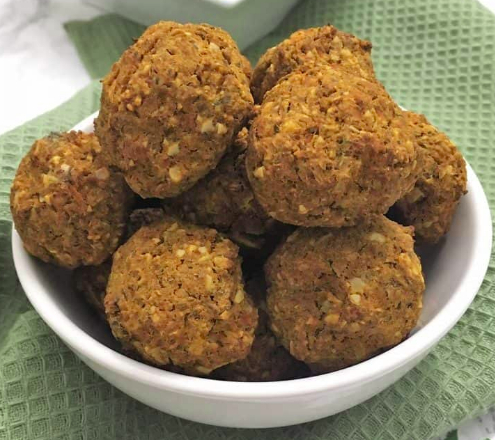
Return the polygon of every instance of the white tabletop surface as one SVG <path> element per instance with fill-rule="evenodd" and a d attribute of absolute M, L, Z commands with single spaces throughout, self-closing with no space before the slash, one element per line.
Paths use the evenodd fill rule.
<path fill-rule="evenodd" d="M 63 22 L 75 19 L 89 19 L 103 12 L 78 0 L 0 0 L 0 93 L 2 105 L 0 107 L 0 133 L 7 131 L 57 106 L 68 99 L 77 91 L 86 85 L 90 80 L 63 28 Z"/>
<path fill-rule="evenodd" d="M 2 105 L 0 109 L 0 134 L 5 132 L 55 107 L 68 99 L 77 91 L 86 85 L 90 80 L 63 28 L 63 22 L 75 19 L 89 19 L 103 12 L 99 9 L 80 0 L 0 0 L 0 93 Z M 467 422 L 458 429 L 458 440 L 483 440 L 487 438 L 495 440 L 495 409 L 484 417 Z M 478 0 L 494 13 L 495 13 L 495 0 Z"/>

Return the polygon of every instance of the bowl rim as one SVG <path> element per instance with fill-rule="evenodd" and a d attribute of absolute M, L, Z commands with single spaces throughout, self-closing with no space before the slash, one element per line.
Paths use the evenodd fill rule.
<path fill-rule="evenodd" d="M 471 259 L 466 268 L 464 277 L 453 292 L 448 302 L 432 320 L 406 340 L 382 354 L 353 366 L 334 372 L 306 378 L 275 382 L 237 382 L 187 376 L 159 369 L 129 358 L 115 351 L 93 338 L 71 321 L 43 291 L 35 275 L 34 265 L 25 264 L 31 257 L 24 249 L 14 226 L 12 230 L 12 247 L 14 263 L 24 292 L 34 308 L 51 329 L 70 347 L 85 358 L 132 381 L 142 383 L 151 387 L 172 391 L 177 393 L 208 397 L 214 399 L 246 400 L 292 398 L 336 390 L 340 388 L 369 382 L 377 379 L 397 369 L 433 347 L 459 320 L 468 308 L 480 288 L 490 260 L 492 243 L 492 226 L 491 215 L 487 199 L 480 181 L 466 160 L 469 196 L 473 198 L 471 202 L 475 209 L 474 224 L 479 237 L 474 243 L 473 254 L 477 257 Z M 95 115 L 93 114 L 74 127 L 75 130 L 87 130 Z"/>
<path fill-rule="evenodd" d="M 222 7 L 226 9 L 231 9 L 248 0 L 204 0 L 206 1 Z"/>

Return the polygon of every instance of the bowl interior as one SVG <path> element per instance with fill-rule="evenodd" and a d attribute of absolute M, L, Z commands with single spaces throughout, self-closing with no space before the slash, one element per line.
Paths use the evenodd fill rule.
<path fill-rule="evenodd" d="M 304 391 L 302 383 L 307 383 L 309 389 L 315 384 L 314 380 L 322 378 L 330 388 L 332 382 L 362 377 L 369 377 L 376 373 L 395 368 L 409 358 L 420 354 L 433 345 L 453 326 L 466 310 L 474 297 L 483 279 L 488 264 L 491 248 L 492 227 L 489 207 L 481 185 L 473 170 L 468 166 L 468 194 L 462 198 L 449 233 L 437 246 L 418 248 L 426 279 L 426 288 L 422 313 L 418 325 L 409 339 L 375 358 L 336 373 L 330 373 L 322 376 L 294 381 L 301 384 L 300 392 Z M 105 358 L 113 356 L 106 347 L 117 351 L 118 345 L 114 340 L 109 329 L 97 316 L 81 297 L 74 291 L 70 272 L 44 263 L 30 256 L 23 248 L 20 238 L 13 230 L 13 245 L 14 259 L 19 278 L 30 301 L 47 323 L 67 342 L 97 362 L 105 362 Z M 181 386 L 180 381 L 193 387 L 200 381 L 204 383 L 215 381 L 193 378 L 178 379 L 175 374 L 142 365 L 142 371 L 150 375 L 150 380 L 159 380 L 172 376 L 166 385 Z M 92 131 L 93 115 L 74 128 L 86 131 Z M 119 357 L 119 362 L 126 368 L 138 368 L 133 360 Z M 238 385 L 237 393 L 245 388 L 247 396 L 252 390 L 250 384 Z M 209 388 L 214 392 L 230 392 L 227 386 L 223 391 L 220 385 Z M 272 388 L 281 393 L 289 392 L 286 387 Z M 80 340 L 88 334 L 93 340 Z M 278 386 L 273 382 L 264 386 Z"/>

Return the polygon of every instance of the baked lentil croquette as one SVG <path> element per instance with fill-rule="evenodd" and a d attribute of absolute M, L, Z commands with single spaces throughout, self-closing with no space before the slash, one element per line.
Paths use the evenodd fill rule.
<path fill-rule="evenodd" d="M 258 308 L 259 318 L 252 347 L 247 357 L 215 370 L 212 374 L 212 378 L 234 381 L 247 381 L 256 382 L 289 380 L 307 375 L 307 368 L 305 364 L 293 358 L 277 340 L 269 327 L 269 319 L 266 309 L 266 286 L 262 273 L 246 281 L 246 290 Z"/>
<path fill-rule="evenodd" d="M 68 268 L 73 268 L 83 265 L 96 265 L 102 263 L 115 251 L 124 233 L 129 210 L 132 203 L 133 197 L 121 174 L 113 171 L 104 160 L 97 138 L 92 134 L 71 131 L 67 133 L 53 134 L 36 141 L 19 165 L 11 190 L 10 200 L 12 214 L 16 229 L 20 236 L 27 251 L 44 261 Z"/>
<path fill-rule="evenodd" d="M 175 198 L 164 200 L 164 206 L 169 212 L 178 215 L 182 218 L 193 223 L 209 226 L 227 234 L 234 242 L 248 248 L 261 248 L 264 243 L 264 235 L 275 227 L 277 222 L 266 214 L 255 198 L 245 172 L 245 156 L 247 145 L 248 130 L 244 127 L 239 133 L 233 145 L 219 163 L 218 167 L 197 183 L 194 187 Z"/>
<path fill-rule="evenodd" d="M 76 268 L 73 272 L 74 289 L 84 297 L 90 306 L 106 321 L 104 305 L 104 299 L 107 285 L 111 270 L 112 262 L 111 258 L 101 264 L 94 266 L 84 266 Z M 158 208 L 148 208 L 144 209 L 136 209 L 130 214 L 125 235 L 125 241 L 129 238 L 142 227 L 153 223 L 162 219 L 164 215 L 163 209 Z"/>
<path fill-rule="evenodd" d="M 411 112 L 406 112 L 407 119 L 412 127 L 419 148 L 423 157 L 423 166 L 419 177 L 412 191 L 405 195 L 395 206 L 400 211 L 401 219 L 405 224 L 414 226 L 416 238 L 420 241 L 428 243 L 435 243 L 448 232 L 454 214 L 460 199 L 466 192 L 467 175 L 465 162 L 463 157 L 451 140 L 443 133 L 430 124 L 426 118 L 422 115 Z"/>
<path fill-rule="evenodd" d="M 328 66 L 320 66 L 303 72 L 295 72 L 285 77 L 267 93 L 258 114 L 251 124 L 246 162 L 247 173 L 257 200 L 269 215 L 282 222 L 300 226 L 320 226 L 337 227 L 353 225 L 364 219 L 384 213 L 400 198 L 411 190 L 417 178 L 420 166 L 412 134 L 403 114 L 381 85 Z"/>
<path fill-rule="evenodd" d="M 149 27 L 137 41 L 125 51 L 119 61 L 114 64 L 109 74 L 104 78 L 100 113 L 95 122 L 95 130 L 104 148 L 108 149 L 115 165 L 122 170 L 130 187 L 142 197 L 173 197 L 188 189 L 215 167 L 252 110 L 253 99 L 249 89 L 250 64 L 240 53 L 233 39 L 223 30 L 207 25 L 180 24 L 171 22 L 160 22 Z"/>
<path fill-rule="evenodd" d="M 265 267 L 266 280 L 268 285 L 267 303 L 272 325 L 272 330 L 294 357 L 307 363 L 315 373 L 329 372 L 350 366 L 369 358 L 401 342 L 416 325 L 422 308 L 422 295 L 425 287 L 420 262 L 413 249 L 412 228 L 402 226 L 387 219 L 383 216 L 377 216 L 373 221 L 350 228 L 330 229 L 323 228 L 299 229 L 271 256 Z"/>
<path fill-rule="evenodd" d="M 351 74 L 363 77 L 373 81 L 375 77 L 371 57 L 372 43 L 359 39 L 353 35 L 342 32 L 332 26 L 328 25 L 322 27 L 298 30 L 287 39 L 269 49 L 262 55 L 254 69 L 251 84 L 251 89 L 256 102 L 262 102 L 264 94 L 269 90 L 284 76 L 295 70 L 304 70 L 320 64 L 328 64 L 337 66 Z"/>
<path fill-rule="evenodd" d="M 143 208 L 141 209 L 136 209 L 132 211 L 129 217 L 129 221 L 127 225 L 126 236 L 126 240 L 128 239 L 143 226 L 150 225 L 163 219 L 165 215 L 163 209 L 159 208 Z"/>
<path fill-rule="evenodd" d="M 73 273 L 73 282 L 75 291 L 82 296 L 86 301 L 98 314 L 104 321 L 106 318 L 104 304 L 104 300 L 106 289 L 112 266 L 112 260 L 109 259 L 99 265 L 95 266 L 83 266 L 75 269 Z"/>
<path fill-rule="evenodd" d="M 186 373 L 194 375 L 207 375 L 214 369 L 247 356 L 251 347 L 257 322 L 257 311 L 251 299 L 245 294 L 237 246 L 214 230 L 180 222 L 170 218 L 165 218 L 161 221 L 141 228 L 114 254 L 112 269 L 105 298 L 106 315 L 114 336 L 122 343 L 124 349 L 136 351 L 145 361 L 158 366 L 172 365 L 183 368 Z"/>

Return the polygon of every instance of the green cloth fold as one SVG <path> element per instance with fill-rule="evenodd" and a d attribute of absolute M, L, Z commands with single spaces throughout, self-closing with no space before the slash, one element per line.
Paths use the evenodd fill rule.
<path fill-rule="evenodd" d="M 85 68 L 93 79 L 99 79 L 107 74 L 113 62 L 117 61 L 124 50 L 136 39 L 141 35 L 146 27 L 114 14 L 108 14 L 96 18 L 90 21 L 72 21 L 65 24 L 64 27 L 69 37 L 75 45 L 79 56 Z"/>
<path fill-rule="evenodd" d="M 9 187 L 19 160 L 35 139 L 55 130 L 66 130 L 98 108 L 99 84 L 96 80 L 62 106 L 0 137 L 0 440 L 37 439 L 143 439 L 262 440 L 266 439 L 335 440 L 363 439 L 420 440 L 441 434 L 466 419 L 482 413 L 495 403 L 495 260 L 492 256 L 486 279 L 468 312 L 431 354 L 412 371 L 390 388 L 361 405 L 327 419 L 293 427 L 267 430 L 245 430 L 218 428 L 181 420 L 153 410 L 122 394 L 86 367 L 47 327 L 27 302 L 15 274 L 10 251 L 11 219 L 9 209 Z M 275 31 L 247 50 L 248 57 L 254 62 L 263 51 L 297 29 L 329 23 L 373 42 L 373 58 L 378 76 L 398 102 L 406 108 L 424 113 L 455 140 L 482 181 L 491 206 L 495 206 L 495 176 L 493 172 L 495 135 L 495 18 L 474 0 L 409 0 L 307 0 L 295 8 Z M 141 26 L 114 15 L 107 15 L 88 22 L 71 22 L 66 28 L 91 76 L 97 78 L 105 74 L 122 51 L 143 30 Z"/>

